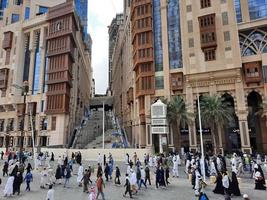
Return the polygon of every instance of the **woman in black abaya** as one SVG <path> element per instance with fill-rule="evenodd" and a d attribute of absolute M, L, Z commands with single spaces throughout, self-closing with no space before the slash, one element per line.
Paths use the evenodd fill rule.
<path fill-rule="evenodd" d="M 232 171 L 232 180 L 230 186 L 231 193 L 236 196 L 241 196 L 240 190 L 239 188 L 239 184 L 237 179 L 237 175 L 236 171 Z"/>
<path fill-rule="evenodd" d="M 216 182 L 216 186 L 214 190 L 212 191 L 216 194 L 220 194 L 224 195 L 224 188 L 222 182 L 222 174 L 219 172 L 217 176 L 216 180 L 215 184 Z"/>

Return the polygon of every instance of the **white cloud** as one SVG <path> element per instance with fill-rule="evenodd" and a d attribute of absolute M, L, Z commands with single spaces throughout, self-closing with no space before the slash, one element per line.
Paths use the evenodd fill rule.
<path fill-rule="evenodd" d="M 94 73 L 93 77 L 94 76 L 96 84 L 96 93 L 105 93 L 108 85 L 108 27 L 116 14 L 122 12 L 123 8 L 123 0 L 88 0 L 88 24 L 89 30 L 88 30 L 91 35 L 93 41 L 92 58 L 92 65 Z"/>

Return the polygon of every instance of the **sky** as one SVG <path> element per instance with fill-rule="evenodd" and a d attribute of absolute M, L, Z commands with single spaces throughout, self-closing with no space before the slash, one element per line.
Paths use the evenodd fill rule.
<path fill-rule="evenodd" d="M 116 15 L 116 13 L 119 13 L 123 11 L 123 0 L 88 0 L 88 31 L 92 38 L 93 43 L 92 50 L 92 57 L 93 77 L 95 78 L 96 90 L 96 94 L 105 94 L 108 84 L 108 28 L 107 28 L 110 24 L 112 20 Z"/>

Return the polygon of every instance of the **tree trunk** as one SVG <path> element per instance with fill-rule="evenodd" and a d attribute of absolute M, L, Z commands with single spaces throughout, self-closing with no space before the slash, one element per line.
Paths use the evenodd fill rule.
<path fill-rule="evenodd" d="M 211 124 L 210 128 L 211 126 L 211 133 L 214 147 L 213 147 L 215 155 L 217 152 L 217 147 L 216 140 L 215 129 L 215 125 L 213 124 Z"/>

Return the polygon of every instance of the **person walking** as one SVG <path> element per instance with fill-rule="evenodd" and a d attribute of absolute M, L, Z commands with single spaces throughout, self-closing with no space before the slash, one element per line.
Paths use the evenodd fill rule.
<path fill-rule="evenodd" d="M 254 167 L 255 173 L 254 171 L 255 185 L 255 189 L 258 190 L 266 190 L 264 173 L 263 172 L 261 166 L 259 164 L 255 164 Z"/>
<path fill-rule="evenodd" d="M 22 181 L 23 183 L 23 178 L 21 173 L 19 172 L 16 173 L 18 174 L 14 177 L 13 190 L 13 196 L 17 191 L 18 196 L 20 193 L 20 188 Z"/>
<path fill-rule="evenodd" d="M 81 181 L 83 177 L 84 167 L 83 169 L 82 163 L 78 164 L 80 165 L 78 171 L 77 182 L 79 187 L 83 186 L 82 185 Z"/>
<path fill-rule="evenodd" d="M 226 171 L 224 171 L 222 172 L 223 176 L 222 183 L 224 188 L 225 194 L 225 200 L 229 200 L 231 199 L 230 194 L 230 184 L 229 177 Z"/>
<path fill-rule="evenodd" d="M 120 181 L 120 177 L 121 175 L 120 170 L 118 166 L 116 166 L 115 179 L 115 184 L 121 185 L 119 184 L 121 184 Z"/>
<path fill-rule="evenodd" d="M 132 197 L 131 186 L 129 178 L 129 176 L 130 175 L 126 174 L 126 178 L 124 187 L 126 188 L 125 193 L 124 192 L 123 197 L 126 197 L 127 193 L 129 193 L 130 198 L 134 198 Z"/>
<path fill-rule="evenodd" d="M 96 199 L 98 199 L 99 193 L 101 195 L 102 199 L 103 200 L 105 200 L 103 189 L 105 186 L 102 176 L 102 173 L 100 173 L 98 178 L 97 179 L 96 183 L 97 187 L 97 194 Z"/>
<path fill-rule="evenodd" d="M 70 184 L 71 172 L 71 171 L 68 165 L 67 165 L 65 169 L 65 173 L 64 171 L 65 177 L 65 182 L 64 187 L 68 187 L 66 186 Z"/>
<path fill-rule="evenodd" d="M 136 174 L 136 176 L 138 188 L 140 191 L 141 177 L 141 172 L 140 167 L 137 167 Z"/>
<path fill-rule="evenodd" d="M 89 179 L 88 171 L 89 170 L 85 169 L 85 172 L 81 181 L 83 181 L 83 192 L 84 192 L 88 193 L 88 189 Z"/>
<path fill-rule="evenodd" d="M 145 183 L 146 185 L 148 180 L 149 185 L 151 185 L 150 174 L 150 170 L 148 165 L 146 165 L 145 170 Z"/>
<path fill-rule="evenodd" d="M 100 163 L 98 163 L 97 174 L 97 179 L 100 175 L 101 174 L 103 173 L 103 170 Z"/>
<path fill-rule="evenodd" d="M 166 184 L 168 185 L 171 183 L 168 181 L 170 174 L 169 166 L 167 164 L 165 170 L 165 174 Z"/>
<path fill-rule="evenodd" d="M 14 176 L 9 176 L 7 182 L 5 186 L 4 193 L 4 195 L 5 197 L 10 196 L 13 194 L 13 188 L 14 180 Z"/>
<path fill-rule="evenodd" d="M 108 163 L 106 163 L 104 171 L 106 180 L 107 182 L 109 179 L 109 167 Z"/>
<path fill-rule="evenodd" d="M 51 153 L 51 157 L 50 161 L 54 161 L 54 153 L 53 152 Z"/>
<path fill-rule="evenodd" d="M 7 161 L 5 161 L 3 168 L 3 178 L 6 174 L 8 177 L 8 169 L 9 165 Z"/>
<path fill-rule="evenodd" d="M 58 184 L 61 184 L 62 174 L 62 170 L 60 165 L 58 165 L 56 170 L 55 179 L 56 177 L 56 182 L 58 182 Z"/>
<path fill-rule="evenodd" d="M 145 169 L 144 171 L 143 166 L 139 167 L 141 168 L 140 172 L 141 170 L 141 178 L 139 184 L 139 191 L 141 189 L 142 183 L 144 185 L 147 190 L 147 184 L 146 186 L 145 179 L 146 175 L 145 174 Z"/>
<path fill-rule="evenodd" d="M 27 171 L 27 173 L 24 179 L 24 181 L 25 181 L 27 186 L 26 187 L 26 191 L 30 191 L 30 184 L 33 180 L 33 177 L 31 171 L 29 171 L 31 170 Z"/>
<path fill-rule="evenodd" d="M 237 178 L 237 173 L 236 171 L 232 171 L 232 180 L 230 185 L 231 191 L 232 194 L 236 196 L 241 196 L 241 193 L 239 188 L 239 184 Z"/>
<path fill-rule="evenodd" d="M 177 158 L 175 155 L 173 158 L 173 177 L 177 177 L 178 178 L 179 177 L 178 164 Z"/>
<path fill-rule="evenodd" d="M 90 179 L 91 177 L 92 170 L 90 165 L 89 164 L 88 171 L 88 180 L 92 185 L 92 180 Z"/>
<path fill-rule="evenodd" d="M 49 189 L 47 193 L 46 200 L 54 200 L 54 190 L 52 185 L 49 185 Z"/>
<path fill-rule="evenodd" d="M 1 160 L 3 160 L 4 153 L 5 152 L 1 151 Z"/>

